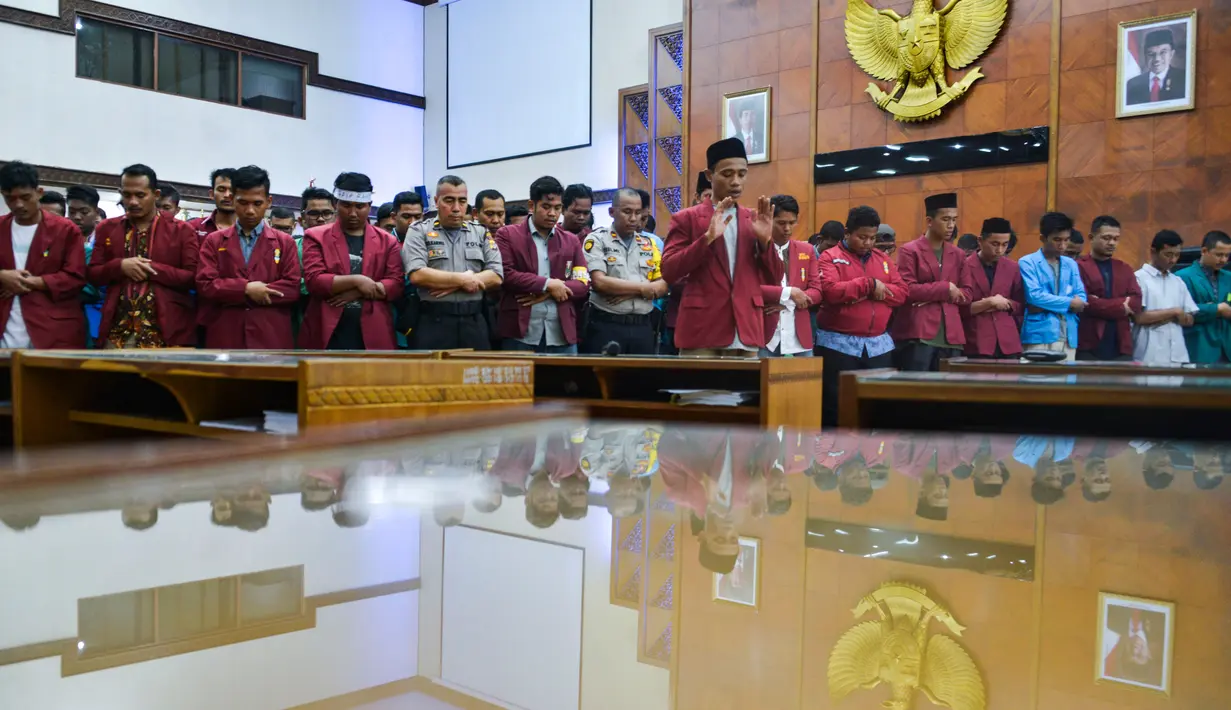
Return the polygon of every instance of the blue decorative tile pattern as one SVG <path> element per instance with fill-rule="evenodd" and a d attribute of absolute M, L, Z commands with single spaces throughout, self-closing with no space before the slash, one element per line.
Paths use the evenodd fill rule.
<path fill-rule="evenodd" d="M 637 166 L 643 176 L 648 179 L 649 167 L 649 147 L 648 143 L 643 143 L 626 146 L 625 149 L 629 157 Z"/>
<path fill-rule="evenodd" d="M 660 188 L 655 191 L 657 195 L 668 209 L 673 214 L 681 210 L 681 187 L 671 187 L 669 188 Z"/>
<path fill-rule="evenodd" d="M 626 100 L 629 105 L 637 115 L 644 128 L 649 129 L 649 103 L 648 92 L 643 93 L 626 95 Z"/>
<path fill-rule="evenodd" d="M 682 71 L 683 67 L 683 33 L 680 32 L 671 34 L 659 36 L 659 42 L 670 56 L 677 67 Z"/>
<path fill-rule="evenodd" d="M 682 136 L 665 136 L 657 139 L 657 144 L 669 158 L 673 166 L 678 173 L 682 174 Z"/>
<path fill-rule="evenodd" d="M 662 97 L 674 114 L 678 120 L 682 121 L 682 110 L 683 90 L 682 85 L 677 85 L 673 86 L 661 88 L 657 91 Z"/>

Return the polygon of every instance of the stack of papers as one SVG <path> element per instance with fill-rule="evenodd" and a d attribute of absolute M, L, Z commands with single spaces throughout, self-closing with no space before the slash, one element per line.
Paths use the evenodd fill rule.
<path fill-rule="evenodd" d="M 298 435 L 298 417 L 296 412 L 286 412 L 282 411 L 266 410 L 264 413 L 264 431 L 271 434 L 286 435 Z"/>
<path fill-rule="evenodd" d="M 258 432 L 262 431 L 263 419 L 254 417 L 252 418 L 240 418 L 221 420 L 205 420 L 200 422 L 200 426 L 225 429 L 239 431 Z"/>
<path fill-rule="evenodd" d="M 758 399 L 759 393 L 754 391 L 737 391 L 706 389 L 693 390 L 689 389 L 670 389 L 661 391 L 671 395 L 672 404 L 685 405 L 723 406 L 733 407 L 754 402 Z"/>

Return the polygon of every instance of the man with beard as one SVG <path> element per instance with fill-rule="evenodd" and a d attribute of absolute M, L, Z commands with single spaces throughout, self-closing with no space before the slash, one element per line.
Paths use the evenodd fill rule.
<path fill-rule="evenodd" d="M 190 347 L 196 344 L 196 310 L 192 295 L 199 252 L 196 231 L 189 223 L 162 218 L 155 207 L 159 195 L 157 174 L 148 166 L 138 164 L 126 167 L 121 176 L 121 204 L 125 210 L 125 218 L 106 220 L 97 227 L 94 249 L 86 272 L 90 283 L 107 289 L 100 327 L 100 337 L 108 348 Z M 226 192 L 231 190 L 228 176 Z"/>
<path fill-rule="evenodd" d="M 233 202 L 233 194 L 232 181 L 234 170 L 230 168 L 221 168 L 212 172 L 210 177 L 211 195 L 215 204 L 215 209 L 209 216 L 192 220 L 188 223 L 195 231 L 199 242 L 211 233 L 232 227 L 236 220 Z"/>
<path fill-rule="evenodd" d="M 78 185 L 68 188 L 67 193 L 68 216 L 79 229 L 84 239 L 84 263 L 89 263 L 95 243 L 95 230 L 99 221 L 97 207 L 100 200 L 99 193 L 92 187 L 85 185 Z M 87 348 L 97 342 L 99 325 L 101 318 L 103 298 L 98 288 L 87 283 L 83 288 L 79 296 L 84 308 L 88 333 Z"/>
<path fill-rule="evenodd" d="M 1089 298 L 1088 308 L 1079 322 L 1077 359 L 1102 361 L 1131 360 L 1133 351 L 1131 328 L 1132 318 L 1141 311 L 1141 289 L 1128 263 L 1113 258 L 1121 232 L 1120 224 L 1113 216 L 1101 215 L 1093 220 L 1090 232 L 1090 254 L 1077 259 L 1079 272 Z"/>
<path fill-rule="evenodd" d="M 1133 359 L 1146 365 L 1168 365 L 1189 363 L 1189 355 L 1182 328 L 1193 325 L 1193 315 L 1198 309 L 1183 281 L 1172 272 L 1180 256 L 1183 243 L 1179 234 L 1171 230 L 1162 230 L 1153 237 L 1149 252 L 1149 261 L 1134 273 L 1141 291 L 1142 309 L 1136 315 L 1133 322 Z"/>
<path fill-rule="evenodd" d="M 83 348 L 85 343 L 85 320 L 78 302 L 78 294 L 84 284 L 84 253 L 80 228 L 66 218 L 42 209 L 38 173 L 33 166 L 15 161 L 0 167 L 0 192 L 10 213 L 0 218 L 0 334 L 0 348 Z"/>

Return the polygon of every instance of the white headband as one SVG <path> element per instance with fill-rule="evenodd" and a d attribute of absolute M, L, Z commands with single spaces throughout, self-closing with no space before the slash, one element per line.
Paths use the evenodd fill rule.
<path fill-rule="evenodd" d="M 335 187 L 333 193 L 334 197 L 340 201 L 362 204 L 373 202 L 373 192 L 356 192 L 344 190 Z"/>

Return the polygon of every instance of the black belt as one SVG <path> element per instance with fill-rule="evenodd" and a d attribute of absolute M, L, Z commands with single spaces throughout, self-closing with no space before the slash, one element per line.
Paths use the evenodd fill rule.
<path fill-rule="evenodd" d="M 650 314 L 625 314 L 627 315 L 614 314 L 604 311 L 594 306 L 590 311 L 589 317 L 591 321 L 625 325 L 650 325 Z"/>
<path fill-rule="evenodd" d="M 482 313 L 483 305 L 481 300 L 459 302 L 443 302 L 421 301 L 421 312 L 427 314 L 463 316 L 468 315 L 477 315 Z"/>

